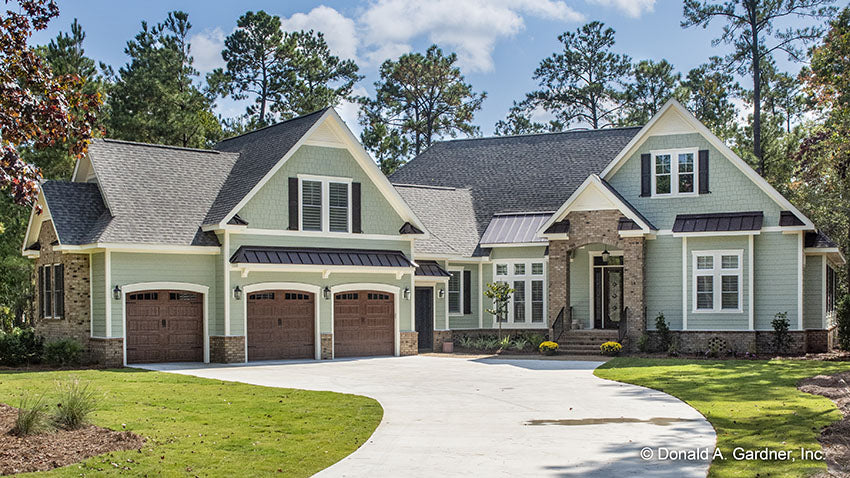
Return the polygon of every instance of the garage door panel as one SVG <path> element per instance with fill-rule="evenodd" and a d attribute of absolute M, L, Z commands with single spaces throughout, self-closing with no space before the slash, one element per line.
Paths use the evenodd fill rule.
<path fill-rule="evenodd" d="M 359 356 L 390 355 L 394 354 L 394 317 L 395 309 L 394 304 L 395 296 L 386 292 L 372 291 L 357 291 L 335 294 L 334 299 L 334 348 L 336 357 Z"/>
<path fill-rule="evenodd" d="M 127 332 L 127 363 L 146 363 L 172 361 L 203 361 L 203 295 L 194 293 L 179 291 L 145 291 L 128 294 L 126 302 Z"/>
<path fill-rule="evenodd" d="M 294 291 L 270 290 L 248 294 L 247 310 L 248 360 L 262 360 L 311 358 L 315 357 L 315 296 L 310 293 Z"/>

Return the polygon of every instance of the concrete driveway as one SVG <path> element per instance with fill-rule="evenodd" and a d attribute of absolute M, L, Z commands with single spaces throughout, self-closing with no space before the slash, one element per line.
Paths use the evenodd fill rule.
<path fill-rule="evenodd" d="M 372 397 L 379 401 L 385 410 L 383 421 L 369 440 L 353 454 L 316 475 L 324 477 L 421 477 L 462 476 L 510 477 L 523 476 L 586 477 L 630 476 L 675 478 L 705 476 L 711 459 L 658 460 L 658 448 L 682 451 L 714 448 L 715 434 L 709 423 L 693 408 L 665 393 L 595 378 L 591 371 L 601 363 L 541 360 L 464 359 L 414 356 L 325 361 L 266 362 L 237 365 L 161 364 L 143 368 L 259 385 L 351 393 Z M 640 457 L 642 447 L 651 448 L 654 457 L 646 461 Z"/>

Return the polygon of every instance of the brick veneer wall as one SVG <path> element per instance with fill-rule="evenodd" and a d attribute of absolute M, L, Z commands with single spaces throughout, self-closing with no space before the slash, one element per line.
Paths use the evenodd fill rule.
<path fill-rule="evenodd" d="M 321 360 L 328 360 L 333 358 L 333 335 L 329 333 L 321 333 Z"/>
<path fill-rule="evenodd" d="M 644 237 L 620 237 L 617 228 L 621 212 L 613 210 L 575 211 L 568 214 L 567 218 L 570 222 L 569 240 L 550 240 L 549 245 L 549 299 L 548 303 L 550 321 L 554 321 L 562 307 L 569 311 L 569 300 L 570 252 L 579 247 L 591 244 L 605 244 L 613 249 L 622 250 L 624 255 L 624 307 L 628 307 L 626 346 L 633 345 L 646 329 L 646 322 L 644 309 L 645 297 L 645 262 Z"/>
<path fill-rule="evenodd" d="M 89 353 L 89 357 L 92 362 L 107 367 L 123 367 L 123 338 L 89 338 L 87 342 Z"/>
<path fill-rule="evenodd" d="M 443 343 L 449 341 L 453 341 L 453 331 L 449 330 L 435 330 L 433 333 L 433 344 L 432 344 L 434 352 L 442 352 L 443 347 Z"/>
<path fill-rule="evenodd" d="M 57 239 L 51 221 L 46 221 L 42 224 L 39 234 L 39 242 L 41 246 L 39 257 L 35 261 L 34 277 L 35 289 L 34 306 L 36 332 L 48 341 L 65 338 L 72 338 L 82 345 L 90 359 L 89 340 L 91 333 L 90 271 L 89 256 L 85 254 L 65 254 L 54 250 L 54 243 Z M 38 283 L 38 268 L 44 264 L 64 264 L 64 317 L 60 319 L 47 319 L 43 317 L 40 300 L 41 284 Z"/>
<path fill-rule="evenodd" d="M 418 355 L 418 332 L 412 331 L 408 331 L 406 332 L 400 332 L 400 355 L 403 356 Z"/>
<path fill-rule="evenodd" d="M 771 331 L 714 331 L 710 332 L 696 331 L 671 331 L 671 335 L 678 344 L 679 351 L 686 354 L 702 354 L 709 350 L 709 341 L 714 338 L 722 339 L 726 344 L 726 349 L 718 351 L 724 355 L 730 350 L 742 354 L 753 350 L 760 355 L 769 355 L 775 353 L 773 342 L 775 334 Z M 791 355 L 801 355 L 807 353 L 815 353 L 826 352 L 832 348 L 829 339 L 831 330 L 807 330 L 805 331 L 789 331 L 790 345 L 787 353 Z M 654 331 L 648 332 L 652 344 L 658 344 L 658 334 Z"/>
<path fill-rule="evenodd" d="M 209 340 L 210 354 L 210 362 L 215 363 L 242 363 L 246 362 L 245 347 L 245 336 L 210 336 Z"/>

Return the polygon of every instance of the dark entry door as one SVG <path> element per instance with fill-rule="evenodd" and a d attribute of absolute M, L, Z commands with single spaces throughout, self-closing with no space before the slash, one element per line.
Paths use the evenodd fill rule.
<path fill-rule="evenodd" d="M 623 307 L 623 267 L 612 267 L 594 267 L 594 327 L 600 329 L 618 329 Z"/>
<path fill-rule="evenodd" d="M 416 330 L 418 333 L 418 348 L 421 350 L 433 348 L 433 332 L 434 328 L 433 305 L 433 288 L 429 287 L 417 287 L 415 290 L 415 312 Z"/>

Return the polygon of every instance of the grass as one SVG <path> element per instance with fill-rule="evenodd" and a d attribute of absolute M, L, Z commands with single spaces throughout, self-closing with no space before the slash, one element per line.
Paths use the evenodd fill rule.
<path fill-rule="evenodd" d="M 375 400 L 361 396 L 264 387 L 133 369 L 108 371 L 94 370 L 64 372 L 16 372 L 0 373 L 0 402 L 16 404 L 22 393 L 37 394 L 44 393 L 49 404 L 58 400 L 57 380 L 77 379 L 88 381 L 98 397 L 98 409 L 90 416 L 93 424 L 117 430 L 128 430 L 148 438 L 142 451 L 115 452 L 37 475 L 64 477 L 87 475 L 106 476 L 254 476 L 272 474 L 284 477 L 307 477 L 333 464 L 354 451 L 365 442 L 380 422 L 384 411 Z"/>
<path fill-rule="evenodd" d="M 760 361 L 725 360 L 719 361 L 664 359 L 617 358 L 603 365 L 594 372 L 602 378 L 653 388 L 675 396 L 692 406 L 705 416 L 713 426 L 717 435 L 717 446 L 724 453 L 725 461 L 718 458 L 712 461 L 709 477 L 797 477 L 806 476 L 826 469 L 825 461 L 801 461 L 799 449 L 822 450 L 817 439 L 823 427 L 841 418 L 841 414 L 830 399 L 801 392 L 795 388 L 800 379 L 822 374 L 830 374 L 850 370 L 850 364 L 845 363 L 786 360 Z M 794 462 L 780 461 L 741 461 L 732 459 L 732 452 L 738 446 L 750 451 L 766 448 L 774 450 L 791 450 L 798 459 Z"/>

